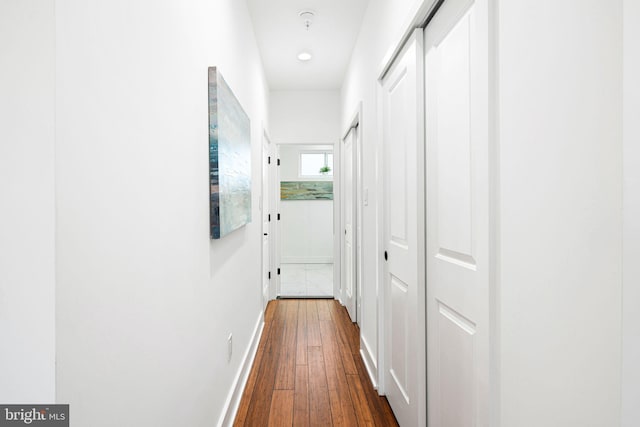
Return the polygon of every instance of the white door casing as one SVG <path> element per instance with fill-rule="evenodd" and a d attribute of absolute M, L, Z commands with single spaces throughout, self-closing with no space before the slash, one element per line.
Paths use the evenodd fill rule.
<path fill-rule="evenodd" d="M 362 229 L 363 223 L 363 210 L 364 206 L 363 197 L 362 172 L 362 136 L 360 124 L 360 114 L 358 114 L 357 121 L 355 128 L 356 133 L 354 138 L 355 168 L 354 180 L 355 184 L 355 210 L 356 236 L 355 240 L 356 250 L 356 303 L 356 317 L 354 320 L 360 327 L 363 318 L 362 313 L 363 279 L 363 248 L 362 244 L 363 238 L 363 233 Z"/>
<path fill-rule="evenodd" d="M 343 226 L 342 237 L 342 278 L 343 302 L 353 322 L 357 320 L 357 309 L 356 305 L 357 297 L 357 239 L 356 235 L 357 231 L 356 216 L 356 187 L 357 183 L 355 163 L 356 158 L 355 153 L 357 137 L 357 128 L 353 127 L 342 142 L 342 222 Z"/>
<path fill-rule="evenodd" d="M 384 391 L 400 425 L 405 426 L 426 426 L 425 272 L 424 161 L 424 133 L 423 62 L 424 58 L 422 29 L 417 29 L 410 37 L 381 82 L 382 101 L 383 155 L 383 220 L 384 228 L 383 249 L 386 253 L 383 271 L 384 313 Z"/>
<path fill-rule="evenodd" d="M 446 0 L 425 30 L 425 92 L 427 236 L 427 341 L 428 420 L 430 426 L 464 427 L 489 426 L 489 276 L 489 186 L 488 9 L 487 0 Z"/>

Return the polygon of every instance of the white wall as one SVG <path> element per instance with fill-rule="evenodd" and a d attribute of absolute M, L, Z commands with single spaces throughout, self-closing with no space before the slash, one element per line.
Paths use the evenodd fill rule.
<path fill-rule="evenodd" d="M 271 91 L 270 96 L 270 134 L 272 142 L 279 144 L 335 144 L 340 137 L 340 104 L 339 91 Z"/>
<path fill-rule="evenodd" d="M 54 170 L 54 65 L 55 31 L 53 2 L 45 0 L 3 0 L 0 4 L 0 139 L 0 367 L 0 403 L 51 403 L 55 401 L 55 253 Z"/>
<path fill-rule="evenodd" d="M 378 228 L 377 210 L 380 203 L 377 192 L 377 160 L 376 148 L 381 137 L 379 130 L 377 102 L 377 80 L 384 58 L 390 50 L 394 48 L 406 26 L 413 17 L 414 13 L 422 2 L 413 0 L 370 0 L 360 33 L 345 78 L 341 91 L 341 133 L 344 134 L 350 125 L 359 106 L 362 101 L 362 113 L 360 126 L 362 142 L 362 169 L 363 189 L 368 193 L 369 203 L 362 207 L 363 286 L 361 298 L 361 313 L 359 317 L 362 343 L 372 370 L 376 370 L 378 355 L 378 303 L 377 298 L 379 285 L 377 274 L 381 251 L 377 245 L 382 232 Z"/>
<path fill-rule="evenodd" d="M 511 427 L 543 426 L 548 427 L 620 426 L 621 293 L 622 169 L 621 2 L 606 2 L 567 0 L 543 4 L 526 0 L 503 0 L 498 5 L 499 105 L 499 287 L 501 425 Z"/>
<path fill-rule="evenodd" d="M 268 93 L 246 3 L 234 0 L 144 1 L 57 0 L 56 5 L 57 62 L 56 66 L 57 116 L 56 186 L 57 198 L 57 397 L 60 402 L 70 403 L 74 426 L 213 426 L 219 418 L 261 312 L 260 274 L 261 229 L 259 208 L 262 123 L 267 119 Z M 253 183 L 253 222 L 220 240 L 209 241 L 207 66 L 217 66 L 251 118 Z M 227 362 L 227 336 L 233 332 L 234 351 L 231 361 Z"/>
<path fill-rule="evenodd" d="M 624 107 L 623 125 L 624 139 L 624 244 L 623 272 L 624 276 L 623 301 L 623 322 L 622 423 L 622 427 L 635 427 L 640 419 L 640 366 L 638 362 L 640 358 L 640 264 L 640 212 L 640 161 L 640 99 L 640 30 L 637 24 L 640 20 L 640 3 L 634 0 L 624 0 L 623 6 L 624 10 Z"/>
<path fill-rule="evenodd" d="M 281 223 L 281 263 L 333 263 L 334 227 L 333 219 L 334 211 L 334 202 L 329 200 L 280 200 Z M 312 150 L 334 150 L 332 145 L 281 145 L 280 150 L 280 181 L 332 181 L 332 176 L 326 176 L 310 178 L 300 178 L 299 173 L 299 160 L 301 151 Z"/>

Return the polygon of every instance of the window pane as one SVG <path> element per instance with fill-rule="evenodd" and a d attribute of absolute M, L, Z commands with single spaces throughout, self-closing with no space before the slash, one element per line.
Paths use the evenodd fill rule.
<path fill-rule="evenodd" d="M 331 153 L 327 153 L 327 165 L 330 169 L 330 171 L 326 174 L 329 175 L 333 175 L 333 154 Z"/>
<path fill-rule="evenodd" d="M 324 153 L 301 153 L 300 158 L 300 172 L 302 176 L 316 176 L 321 175 L 320 170 L 324 165 Z"/>

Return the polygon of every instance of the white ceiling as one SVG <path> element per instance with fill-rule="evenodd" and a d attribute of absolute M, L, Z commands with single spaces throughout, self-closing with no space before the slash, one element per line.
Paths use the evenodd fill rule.
<path fill-rule="evenodd" d="M 339 89 L 341 85 L 365 12 L 368 0 L 247 0 L 254 24 L 254 28 L 269 85 L 272 90 L 304 90 Z M 305 28 L 303 20 L 299 16 L 299 11 L 311 9 L 316 13 L 309 31 Z M 309 51 L 314 56 L 310 61 L 302 62 L 297 59 L 297 54 L 304 50 Z"/>

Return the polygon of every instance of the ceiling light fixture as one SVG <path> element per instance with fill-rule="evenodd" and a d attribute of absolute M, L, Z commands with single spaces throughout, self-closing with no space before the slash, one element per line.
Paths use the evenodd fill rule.
<path fill-rule="evenodd" d="M 304 10 L 299 12 L 299 17 L 301 18 L 306 29 L 308 31 L 312 23 L 315 16 L 315 12 L 311 10 Z"/>
<path fill-rule="evenodd" d="M 299 60 L 304 62 L 308 61 L 312 59 L 312 54 L 306 51 L 303 51 L 298 54 L 297 57 Z"/>

